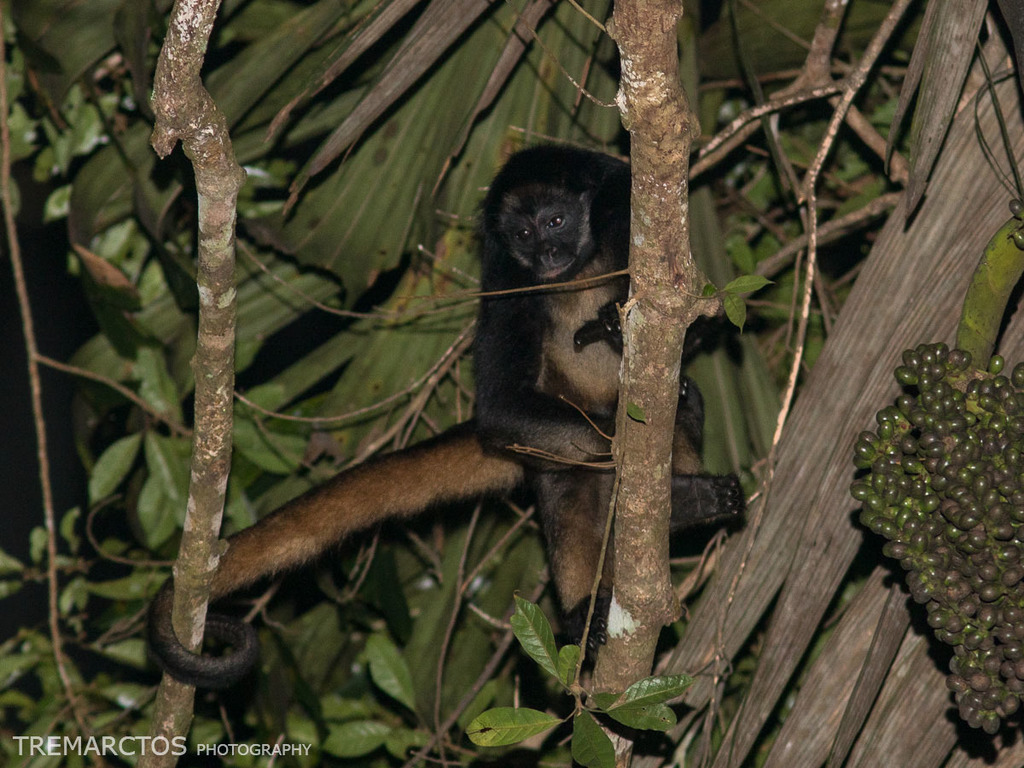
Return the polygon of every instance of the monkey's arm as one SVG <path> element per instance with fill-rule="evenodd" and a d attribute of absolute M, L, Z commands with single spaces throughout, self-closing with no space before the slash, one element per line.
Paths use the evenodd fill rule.
<path fill-rule="evenodd" d="M 440 504 L 507 492 L 523 481 L 523 466 L 506 456 L 485 453 L 472 421 L 459 425 L 430 440 L 354 467 L 281 507 L 251 527 L 229 538 L 211 589 L 211 600 L 216 600 L 274 574 L 295 568 L 313 559 L 350 534 L 388 519 L 408 517 Z M 179 641 L 170 622 L 174 584 L 169 580 L 152 604 L 149 616 L 149 642 L 163 668 L 180 681 L 209 688 L 229 687 L 247 671 L 259 653 L 254 631 L 247 625 L 228 617 L 212 614 L 207 619 L 208 632 L 232 645 L 236 652 L 216 659 L 191 653 Z"/>
<path fill-rule="evenodd" d="M 577 463 L 608 461 L 610 443 L 598 430 L 611 434 L 617 379 L 606 382 L 600 372 L 594 372 L 592 384 L 611 393 L 611 399 L 598 408 L 593 405 L 594 397 L 585 411 L 597 428 L 569 402 L 579 402 L 565 384 L 566 401 L 539 389 L 538 382 L 543 377 L 558 378 L 543 347 L 542 308 L 538 297 L 484 300 L 481 308 L 475 346 L 476 394 L 475 413 L 482 441 L 493 448 L 504 451 L 513 446 L 530 447 L 569 461 L 564 463 L 537 460 L 524 455 L 522 461 L 540 463 L 545 470 L 566 469 Z"/>

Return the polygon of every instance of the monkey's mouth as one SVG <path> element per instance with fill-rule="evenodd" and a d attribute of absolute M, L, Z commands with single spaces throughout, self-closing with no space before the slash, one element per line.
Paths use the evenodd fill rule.
<path fill-rule="evenodd" d="M 551 281 L 564 276 L 570 269 L 574 263 L 574 259 L 571 255 L 551 254 L 542 257 L 541 261 L 536 271 L 537 276 L 544 281 Z"/>

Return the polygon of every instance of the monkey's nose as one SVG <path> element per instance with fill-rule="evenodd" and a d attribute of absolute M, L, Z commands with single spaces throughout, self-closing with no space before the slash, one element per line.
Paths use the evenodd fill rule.
<path fill-rule="evenodd" d="M 562 253 L 555 249 L 550 249 L 542 254 L 539 275 L 543 279 L 551 279 L 556 277 L 564 271 L 571 265 L 572 259 L 572 255 Z"/>

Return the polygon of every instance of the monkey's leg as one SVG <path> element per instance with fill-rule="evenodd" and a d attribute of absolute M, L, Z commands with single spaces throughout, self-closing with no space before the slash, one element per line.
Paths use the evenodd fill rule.
<path fill-rule="evenodd" d="M 563 631 L 570 640 L 576 642 L 582 638 L 603 540 L 613 479 L 613 474 L 586 471 L 541 473 L 533 480 L 547 544 L 549 564 L 563 611 Z M 613 552 L 610 542 L 605 559 L 604 567 L 588 635 L 588 646 L 593 648 L 605 641 L 607 614 L 611 596 Z"/>

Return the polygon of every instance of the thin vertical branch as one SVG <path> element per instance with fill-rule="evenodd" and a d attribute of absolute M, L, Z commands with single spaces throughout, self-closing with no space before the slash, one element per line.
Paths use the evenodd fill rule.
<path fill-rule="evenodd" d="M 233 277 L 237 193 L 245 177 L 233 154 L 226 120 L 201 83 L 200 72 L 220 0 L 179 0 L 175 3 L 155 74 L 153 106 L 156 121 L 151 142 L 158 155 L 166 158 L 179 140 L 194 169 L 199 210 L 197 275 L 199 302 L 197 346 L 193 362 L 195 381 L 195 418 L 191 472 L 184 530 L 175 568 L 174 629 L 185 645 L 195 649 L 201 644 L 210 584 L 220 556 L 218 540 L 230 467 L 236 307 L 236 294 Z M 186 733 L 191 719 L 192 689 L 165 676 L 156 702 L 152 733 L 169 739 Z M 163 764 L 156 755 L 150 765 Z"/>
<path fill-rule="evenodd" d="M 594 686 L 599 690 L 621 690 L 650 672 L 660 627 L 677 616 L 678 608 L 669 578 L 668 551 L 672 444 L 678 398 L 680 365 L 685 329 L 698 315 L 715 309 L 713 303 L 699 299 L 704 281 L 690 253 L 688 219 L 688 172 L 692 142 L 699 134 L 699 125 L 679 82 L 676 29 L 683 5 L 673 0 L 623 0 L 617 2 L 607 30 L 619 47 L 622 72 L 617 100 L 625 127 L 630 131 L 632 170 L 630 258 L 631 296 L 624 310 L 623 330 L 624 352 L 613 450 L 618 468 L 618 491 L 615 510 L 614 589 L 608 624 L 609 641 L 598 656 Z M 623 737 L 615 740 L 617 766 L 629 764 L 632 743 Z M 640 407 L 644 419 L 629 418 L 627 407 Z"/>
<path fill-rule="evenodd" d="M 87 734 L 91 732 L 84 721 L 65 661 L 59 616 L 58 595 L 59 587 L 57 567 L 57 528 L 52 490 L 39 366 L 39 354 L 29 296 L 13 211 L 13 198 L 11 184 L 11 140 L 8 120 L 9 110 L 7 83 L 6 47 L 3 32 L 5 26 L 4 5 L 0 3 L 0 199 L 2 203 L 4 224 L 14 279 L 27 357 L 27 366 L 43 507 L 47 557 L 46 571 L 48 602 L 48 625 L 54 658 L 61 684 L 75 719 L 81 731 Z"/>
<path fill-rule="evenodd" d="M 884 47 L 889 41 L 912 0 L 896 0 L 873 37 L 858 64 L 844 81 L 844 90 L 836 105 L 825 136 L 806 174 L 801 192 L 801 202 L 813 193 L 811 189 L 816 184 L 826 158 L 831 150 L 840 126 L 844 119 L 854 99 L 866 81 L 868 75 Z"/>
<path fill-rule="evenodd" d="M 469 552 L 480 516 L 482 505 L 478 503 L 475 507 L 466 532 L 465 540 L 459 561 L 454 587 L 454 600 L 439 652 L 435 677 L 435 694 L 433 711 L 434 729 L 440 762 L 446 765 L 448 760 L 445 751 L 445 731 L 442 731 L 442 710 L 444 699 L 442 692 L 446 662 L 462 606 L 466 585 L 464 580 Z"/>

